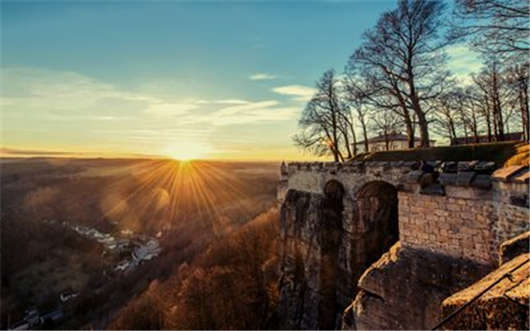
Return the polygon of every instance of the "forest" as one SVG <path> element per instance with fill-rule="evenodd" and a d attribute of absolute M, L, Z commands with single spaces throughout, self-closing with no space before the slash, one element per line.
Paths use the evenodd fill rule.
<path fill-rule="evenodd" d="M 189 161 L 135 159 L 60 159 L 33 158 L 29 159 L 3 159 L 1 176 L 2 196 L 1 230 L 2 328 L 7 328 L 22 320 L 29 310 L 35 309 L 42 313 L 59 310 L 65 317 L 53 324 L 34 326 L 40 328 L 104 328 L 129 301 L 158 282 L 164 284 L 166 279 L 173 283 L 189 274 L 181 270 L 195 270 L 196 255 L 203 256 L 201 266 L 205 271 L 213 265 L 206 262 L 211 258 L 215 265 L 221 258 L 215 254 L 230 254 L 235 248 L 231 246 L 224 247 L 224 253 L 217 248 L 208 248 L 213 243 L 222 243 L 232 233 L 250 232 L 256 235 L 255 245 L 271 245 L 274 212 L 270 211 L 256 221 L 256 227 L 263 227 L 263 234 L 255 233 L 254 228 L 244 226 L 251 220 L 275 206 L 277 163 L 253 162 Z M 134 249 L 110 250 L 98 242 L 73 231 L 73 226 L 82 226 L 121 238 L 129 236 L 131 245 L 142 238 L 156 238 L 162 248 L 159 255 L 123 272 L 116 269 L 117 264 L 130 256 Z M 59 295 L 68 292 L 77 294 L 76 298 L 62 303 Z M 220 278 L 230 267 L 225 265 L 216 269 Z M 257 247 L 248 247 L 247 256 L 255 256 Z M 197 277 L 189 282 L 200 282 L 201 270 L 192 273 Z M 241 265 L 241 267 L 254 267 L 252 277 L 257 273 L 257 265 Z M 245 245 L 242 236 L 238 239 L 240 247 Z M 143 328 L 132 324 L 128 328 Z M 225 260 L 229 265 L 236 260 Z"/>

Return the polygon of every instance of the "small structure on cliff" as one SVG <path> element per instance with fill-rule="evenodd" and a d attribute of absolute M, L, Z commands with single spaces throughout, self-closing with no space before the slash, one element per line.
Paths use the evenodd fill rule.
<path fill-rule="evenodd" d="M 500 166 L 497 153 L 489 159 L 469 160 L 470 152 L 466 161 L 420 159 L 410 160 L 411 155 L 402 155 L 404 160 L 382 161 L 375 157 L 343 163 L 290 163 L 279 184 L 278 195 L 281 204 L 281 222 L 282 254 L 279 310 L 282 317 L 281 327 L 287 329 L 326 329 L 341 328 L 374 329 L 430 329 L 442 319 L 441 304 L 444 299 L 472 284 L 496 267 L 499 257 L 498 248 L 500 244 L 530 228 L 528 203 L 529 173 L 528 165 Z M 441 154 L 434 147 L 432 155 Z M 435 171 L 422 171 L 428 168 Z"/>

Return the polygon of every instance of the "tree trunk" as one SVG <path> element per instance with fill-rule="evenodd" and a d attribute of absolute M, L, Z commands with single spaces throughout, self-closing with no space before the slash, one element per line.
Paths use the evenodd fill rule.
<path fill-rule="evenodd" d="M 339 148 L 338 144 L 337 125 L 336 110 L 334 109 L 332 109 L 332 131 L 333 139 L 332 143 L 334 148 L 335 163 L 339 161 Z"/>
<path fill-rule="evenodd" d="M 467 126 L 464 120 L 464 126 L 463 124 L 464 131 L 465 143 L 467 144 L 469 143 L 468 136 Z"/>
<path fill-rule="evenodd" d="M 408 148 L 411 149 L 415 147 L 414 145 L 415 143 L 414 131 L 411 119 L 409 118 L 411 117 L 404 117 L 405 120 L 406 132 L 408 140 Z"/>
<path fill-rule="evenodd" d="M 521 118 L 523 137 L 525 141 L 529 141 L 529 129 L 530 131 L 529 124 L 528 120 L 529 118 L 529 114 L 528 95 L 527 88 L 523 86 L 521 86 L 519 90 L 519 98 L 521 113 Z"/>
<path fill-rule="evenodd" d="M 477 120 L 475 110 L 476 109 L 472 108 L 472 128 L 475 141 L 475 143 L 479 143 L 478 130 Z"/>
<path fill-rule="evenodd" d="M 497 78 L 498 80 L 498 74 L 496 70 L 496 66 L 494 62 L 493 68 L 492 91 L 492 98 L 494 113 L 494 120 L 497 130 L 497 141 L 504 141 L 504 127 L 502 111 L 500 100 L 499 92 L 499 88 Z"/>
<path fill-rule="evenodd" d="M 493 123 L 493 133 L 495 137 L 495 141 L 499 141 L 499 134 L 498 130 L 496 117 L 497 117 L 496 113 L 497 109 L 496 110 L 495 100 L 492 99 L 492 104 L 493 104 L 491 108 L 491 119 Z"/>
<path fill-rule="evenodd" d="M 456 131 L 453 119 L 449 116 L 448 116 L 450 132 L 450 139 L 452 136 L 452 139 L 456 139 Z"/>
<path fill-rule="evenodd" d="M 426 117 L 426 115 L 421 108 L 414 81 L 414 75 L 412 69 L 412 52 L 409 48 L 409 55 L 407 65 L 407 71 L 408 77 L 407 81 L 409 86 L 410 95 L 410 99 L 414 112 L 418 118 L 418 124 L 420 128 L 420 147 L 429 147 L 430 143 L 429 140 L 428 123 Z"/>
<path fill-rule="evenodd" d="M 349 160 L 352 156 L 351 149 L 349 141 L 348 134 L 346 130 L 341 130 L 341 132 L 344 138 L 344 142 L 346 147 L 347 155 L 348 155 L 347 157 Z"/>
<path fill-rule="evenodd" d="M 361 125 L 363 136 L 364 141 L 364 145 L 365 153 L 369 152 L 368 138 L 367 135 L 367 129 L 365 120 L 364 115 L 359 114 L 359 118 Z"/>
<path fill-rule="evenodd" d="M 352 116 L 350 123 L 349 121 L 349 126 L 351 131 L 353 142 L 353 156 L 356 156 L 357 154 L 357 142 L 355 130 L 353 124 L 353 118 Z M 351 116 L 351 113 L 350 114 Z"/>
<path fill-rule="evenodd" d="M 421 112 L 417 113 L 418 119 L 418 123 L 420 130 L 420 146 L 423 147 L 428 147 L 430 146 L 429 137 L 428 127 L 428 123 L 425 117 L 425 115 L 421 110 L 419 111 Z"/>

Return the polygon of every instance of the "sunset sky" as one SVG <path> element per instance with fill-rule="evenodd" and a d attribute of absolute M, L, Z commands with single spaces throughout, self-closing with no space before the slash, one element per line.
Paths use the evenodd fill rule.
<path fill-rule="evenodd" d="M 334 68 L 340 74 L 350 55 L 359 44 L 362 31 L 374 25 L 381 12 L 395 7 L 395 1 L 307 2 L 109 2 L 8 2 L 2 1 L 1 69 L 2 153 L 19 156 L 38 154 L 47 155 L 69 154 L 113 156 L 154 155 L 207 158 L 273 160 L 307 158 L 293 146 L 290 136 L 296 131 L 299 114 L 313 91 L 314 84 L 325 69 Z M 460 44 L 449 49 L 452 70 L 462 75 L 479 68 L 481 64 Z"/>

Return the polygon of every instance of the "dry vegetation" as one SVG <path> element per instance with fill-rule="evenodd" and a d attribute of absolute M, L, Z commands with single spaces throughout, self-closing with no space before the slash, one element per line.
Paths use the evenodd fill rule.
<path fill-rule="evenodd" d="M 276 253 L 276 246 L 279 234 L 277 209 L 273 208 L 235 232 L 224 236 L 209 245 L 205 252 L 197 256 L 191 264 L 182 264 L 176 273 L 164 282 L 154 281 L 142 295 L 127 305 L 109 326 L 110 329 L 260 329 L 275 327 L 274 309 L 278 301 L 277 282 L 278 259 Z"/>
<path fill-rule="evenodd" d="M 59 293 L 70 287 L 81 295 L 64 307 L 67 318 L 58 328 L 104 327 L 117 311 L 149 285 L 175 278 L 174 274 L 188 264 L 212 242 L 221 243 L 225 237 L 235 233 L 250 220 L 274 205 L 277 176 L 277 163 L 194 162 L 185 164 L 170 160 L 44 159 L 3 159 L 1 165 L 1 224 L 2 328 L 6 328 L 8 319 L 13 323 L 21 318 L 25 309 L 36 306 L 43 312 L 57 306 Z M 119 256 L 101 257 L 102 246 L 78 235 L 67 227 L 60 225 L 63 221 L 92 227 L 104 232 L 115 233 L 125 229 L 152 236 L 161 231 L 162 254 L 154 260 L 145 263 L 126 275 L 104 276 L 103 270 L 108 270 L 119 260 Z M 57 220 L 52 225 L 44 220 Z"/>

